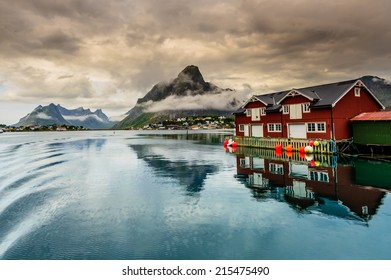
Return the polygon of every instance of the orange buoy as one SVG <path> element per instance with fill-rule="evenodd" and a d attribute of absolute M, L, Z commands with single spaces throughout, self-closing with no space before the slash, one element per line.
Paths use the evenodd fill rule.
<path fill-rule="evenodd" d="M 288 152 L 292 152 L 293 151 L 293 147 L 291 145 L 287 145 L 289 146 L 286 146 L 285 150 Z"/>

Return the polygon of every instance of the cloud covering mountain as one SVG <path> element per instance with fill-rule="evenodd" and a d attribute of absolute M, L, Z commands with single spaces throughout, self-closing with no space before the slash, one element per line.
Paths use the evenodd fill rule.
<path fill-rule="evenodd" d="M 193 65 L 190 65 L 180 72 L 176 78 L 168 82 L 161 82 L 157 84 L 142 98 L 138 99 L 137 104 L 132 109 L 127 112 L 127 117 L 123 120 L 116 124 L 115 128 L 124 128 L 136 126 L 136 127 L 153 122 L 177 116 L 208 115 L 214 114 L 225 115 L 230 115 L 244 101 L 248 94 L 246 91 L 237 91 L 230 89 L 224 89 L 205 81 L 198 67 Z"/>

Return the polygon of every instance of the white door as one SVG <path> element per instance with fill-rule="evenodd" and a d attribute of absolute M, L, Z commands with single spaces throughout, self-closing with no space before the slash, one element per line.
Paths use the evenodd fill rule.
<path fill-rule="evenodd" d="M 246 137 L 250 136 L 249 125 L 244 125 L 244 136 L 248 136 Z"/>
<path fill-rule="evenodd" d="M 298 138 L 307 139 L 306 126 L 305 124 L 288 124 L 288 138 Z"/>
<path fill-rule="evenodd" d="M 251 119 L 253 121 L 259 121 L 260 119 L 260 109 L 258 108 L 254 108 L 253 110 L 252 108 Z"/>
<path fill-rule="evenodd" d="M 300 104 L 291 104 L 290 107 L 290 119 L 302 119 L 302 105 Z"/>
<path fill-rule="evenodd" d="M 251 133 L 252 131 L 251 136 L 254 137 L 263 137 L 263 125 L 252 125 L 251 128 Z"/>

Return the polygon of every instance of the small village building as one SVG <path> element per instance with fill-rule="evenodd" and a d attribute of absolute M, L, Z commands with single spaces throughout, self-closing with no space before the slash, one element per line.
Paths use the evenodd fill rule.
<path fill-rule="evenodd" d="M 352 80 L 289 90 L 262 95 L 254 95 L 240 108 L 235 112 L 236 136 L 262 137 L 283 138 L 318 139 L 325 139 L 342 140 L 352 138 L 351 119 L 363 112 L 375 112 L 384 109 L 383 105 L 360 79 Z"/>
<path fill-rule="evenodd" d="M 352 123 L 353 133 L 354 136 L 353 141 L 357 144 L 379 146 L 391 146 L 391 111 L 385 111 L 383 112 L 372 112 L 362 113 L 355 117 L 351 119 Z"/>

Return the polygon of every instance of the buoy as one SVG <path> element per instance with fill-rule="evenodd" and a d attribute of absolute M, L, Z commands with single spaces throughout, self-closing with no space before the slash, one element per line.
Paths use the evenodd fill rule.
<path fill-rule="evenodd" d="M 282 150 L 280 149 L 276 149 L 275 152 L 276 156 L 280 157 L 281 155 L 282 157 Z"/>
<path fill-rule="evenodd" d="M 313 160 L 310 161 L 310 165 L 311 167 L 315 166 L 315 161 Z"/>
<path fill-rule="evenodd" d="M 321 162 L 320 164 L 320 161 L 316 160 L 315 163 L 316 166 L 320 166 Z"/>
<path fill-rule="evenodd" d="M 320 142 L 319 144 L 319 141 L 315 140 L 317 141 L 314 141 L 314 145 L 315 147 L 319 146 Z"/>
<path fill-rule="evenodd" d="M 288 157 L 292 157 L 293 154 L 292 151 L 287 151 L 286 149 L 286 156 Z"/>
<path fill-rule="evenodd" d="M 309 145 L 312 146 L 314 145 L 314 141 L 312 140 L 310 140 Z"/>
<path fill-rule="evenodd" d="M 305 154 L 305 158 L 308 162 L 313 161 L 313 158 L 314 160 L 313 154 Z"/>
<path fill-rule="evenodd" d="M 302 154 L 306 153 L 305 152 L 305 147 L 300 147 L 299 152 Z"/>
<path fill-rule="evenodd" d="M 228 144 L 228 140 L 225 140 L 224 142 L 224 146 L 227 146 Z"/>
<path fill-rule="evenodd" d="M 231 144 L 232 147 L 235 148 L 237 147 L 237 143 L 233 141 Z"/>
<path fill-rule="evenodd" d="M 309 146 L 306 146 L 305 149 L 305 153 L 311 153 L 309 154 L 313 153 L 313 147 Z"/>
<path fill-rule="evenodd" d="M 276 152 L 277 151 L 281 151 L 282 149 L 282 145 L 281 144 L 277 144 L 275 147 Z"/>
<path fill-rule="evenodd" d="M 289 146 L 286 146 L 285 150 L 288 152 L 292 152 L 293 148 L 291 145 L 287 145 Z"/>

